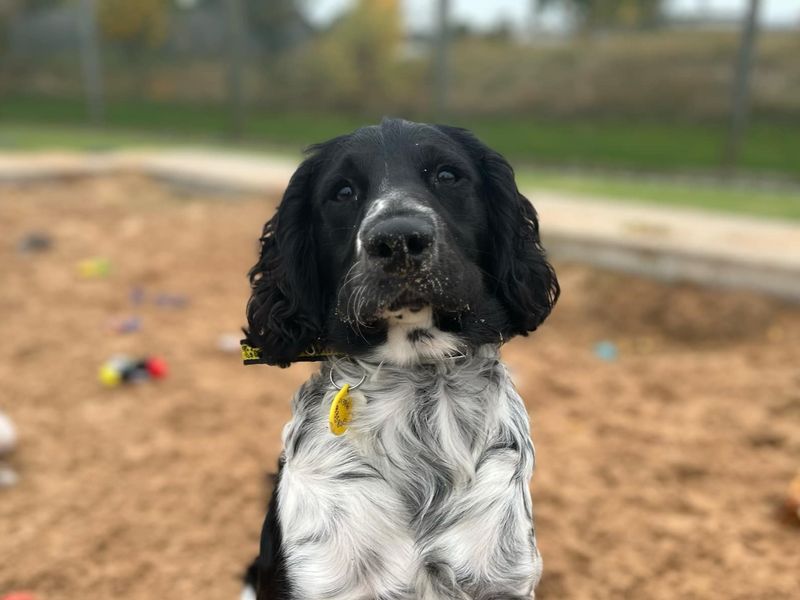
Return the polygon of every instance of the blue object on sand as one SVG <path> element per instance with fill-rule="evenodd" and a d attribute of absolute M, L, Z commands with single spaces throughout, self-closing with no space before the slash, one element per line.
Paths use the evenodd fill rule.
<path fill-rule="evenodd" d="M 617 360 L 619 354 L 617 346 L 614 342 L 607 340 L 602 340 L 604 341 L 597 342 L 594 347 L 594 353 L 596 357 L 603 361 L 610 362 Z"/>

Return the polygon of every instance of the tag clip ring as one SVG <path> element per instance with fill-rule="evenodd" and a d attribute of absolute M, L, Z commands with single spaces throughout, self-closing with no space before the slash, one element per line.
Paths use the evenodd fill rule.
<path fill-rule="evenodd" d="M 329 373 L 330 382 L 335 389 L 341 390 L 343 386 L 337 385 L 334 378 L 334 368 L 332 367 Z M 353 385 L 350 385 L 349 390 L 353 391 L 360 387 L 366 380 L 367 376 L 365 373 L 361 378 L 359 382 Z"/>

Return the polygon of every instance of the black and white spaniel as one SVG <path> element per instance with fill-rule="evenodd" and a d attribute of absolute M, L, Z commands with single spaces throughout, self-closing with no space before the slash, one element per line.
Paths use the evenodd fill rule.
<path fill-rule="evenodd" d="M 386 120 L 315 146 L 293 176 L 275 216 L 264 226 L 260 259 L 250 272 L 252 294 L 247 309 L 247 344 L 259 351 L 263 362 L 285 366 L 310 354 L 325 354 L 320 371 L 302 386 L 292 400 L 293 417 L 284 430 L 280 469 L 262 533 L 260 555 L 248 571 L 243 598 L 309 600 L 497 600 L 530 599 L 542 569 L 533 528 L 529 482 L 535 462 L 526 409 L 498 355 L 501 343 L 532 331 L 546 318 L 560 293 L 556 277 L 541 247 L 535 208 L 519 193 L 509 163 L 463 128 Z"/>

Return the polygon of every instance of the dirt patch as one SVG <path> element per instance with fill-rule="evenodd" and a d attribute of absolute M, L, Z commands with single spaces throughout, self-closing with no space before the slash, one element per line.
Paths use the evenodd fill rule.
<path fill-rule="evenodd" d="M 779 304 L 768 298 L 745 292 L 728 291 L 724 293 L 684 283 L 672 286 L 654 285 L 651 281 L 619 274 L 596 271 L 587 274 L 581 290 L 581 298 L 588 313 L 612 328 L 617 336 L 650 335 L 671 343 L 694 345 L 723 345 L 769 334 L 777 316 Z"/>
<path fill-rule="evenodd" d="M 0 592 L 29 588 L 43 599 L 124 598 L 235 598 L 240 571 L 256 550 L 266 493 L 263 474 L 274 465 L 291 393 L 314 367 L 306 365 L 285 370 L 241 366 L 237 356 L 217 349 L 217 337 L 240 327 L 248 291 L 244 274 L 254 259 L 255 241 L 271 208 L 264 199 L 225 200 L 180 194 L 136 178 L 68 182 L 0 191 L 0 407 L 15 420 L 22 439 L 10 462 L 22 478 L 17 486 L 0 492 Z M 569 265 L 557 265 L 565 293 L 553 317 L 534 337 L 512 341 L 504 351 L 531 412 L 538 464 L 533 486 L 539 539 L 546 566 L 538 598 L 790 598 L 800 586 L 800 531 L 775 516 L 800 460 L 800 310 L 753 295 L 671 287 Z M 167 380 L 105 390 L 95 378 L 99 364 L 117 352 L 165 356 L 172 370 Z M 85 280 L 76 271 L 78 261 L 103 256 L 111 262 L 108 276 Z M 48 232 L 54 243 L 42 252 L 18 253 L 17 242 L 30 231 Z M 113 319 L 141 316 L 142 330 L 126 335 L 109 332 Z M 600 340 L 616 348 L 616 360 L 600 360 L 594 350 Z M 190 303 L 180 308 L 157 298 L 185 294 Z M 131 303 L 131 289 L 138 287 L 146 294 L 139 305 Z"/>

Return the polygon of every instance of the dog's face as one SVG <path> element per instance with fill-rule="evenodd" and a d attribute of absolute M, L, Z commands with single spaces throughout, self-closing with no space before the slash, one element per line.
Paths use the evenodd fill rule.
<path fill-rule="evenodd" d="M 250 272 L 253 293 L 248 306 L 248 339 L 270 363 L 286 365 L 312 345 L 357 356 L 406 364 L 460 354 L 487 343 L 497 343 L 535 329 L 549 313 L 559 294 L 557 279 L 541 248 L 535 211 L 517 189 L 509 163 L 463 129 L 386 119 L 380 126 L 366 127 L 314 147 L 292 178 L 275 216 L 265 225 L 260 259 Z"/>

